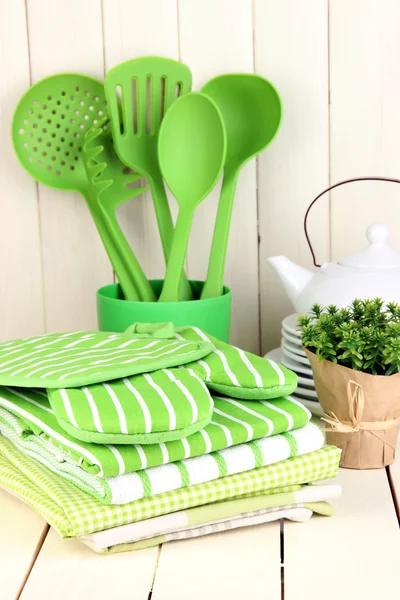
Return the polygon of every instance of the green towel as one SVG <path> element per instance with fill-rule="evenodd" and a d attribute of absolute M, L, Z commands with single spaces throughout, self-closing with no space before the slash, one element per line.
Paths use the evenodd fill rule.
<path fill-rule="evenodd" d="M 245 443 L 208 454 L 134 472 L 106 478 L 88 473 L 79 466 L 71 462 L 67 453 L 60 448 L 54 448 L 53 444 L 41 436 L 35 435 L 24 421 L 10 412 L 0 407 L 0 432 L 25 454 L 35 459 L 61 477 L 72 483 L 104 504 L 123 504 L 164 492 L 197 484 L 282 461 L 290 457 L 302 455 L 320 449 L 324 444 L 324 434 L 316 424 L 309 423 L 304 427 L 290 432 Z"/>
<path fill-rule="evenodd" d="M 223 500 L 261 492 L 292 485 L 308 483 L 337 475 L 340 456 L 340 451 L 337 447 L 327 446 L 320 450 L 303 456 L 293 458 L 268 466 L 182 489 L 168 492 L 119 506 L 104 506 L 71 484 L 54 474 L 31 458 L 24 455 L 9 441 L 0 435 L 0 485 L 15 494 L 32 507 L 64 537 L 73 537 L 122 525 L 189 508 Z"/>
<path fill-rule="evenodd" d="M 71 462 L 77 464 L 90 473 L 106 477 L 110 477 L 205 454 L 242 443 L 304 427 L 312 415 L 302 404 L 293 399 L 279 399 L 272 402 L 242 401 L 226 398 L 215 398 L 211 422 L 203 429 L 183 439 L 164 443 L 124 445 L 103 445 L 79 441 L 69 434 L 60 426 L 50 405 L 45 390 L 0 387 L 0 405 L 24 420 L 35 434 L 51 442 L 55 449 L 59 446 L 70 458 Z"/>

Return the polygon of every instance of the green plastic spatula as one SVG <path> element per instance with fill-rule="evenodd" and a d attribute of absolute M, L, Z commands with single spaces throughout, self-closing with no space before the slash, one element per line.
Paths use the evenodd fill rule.
<path fill-rule="evenodd" d="M 193 92 L 180 97 L 169 109 L 161 125 L 158 144 L 158 152 L 161 171 L 164 178 L 175 197 L 179 207 L 179 212 L 163 288 L 159 301 L 174 302 L 179 301 L 179 283 L 181 278 L 193 216 L 196 208 L 214 187 L 222 171 L 226 153 L 226 136 L 221 114 L 215 103 L 208 97 L 200 93 Z"/>
<path fill-rule="evenodd" d="M 116 210 L 118 206 L 143 192 L 145 188 L 133 188 L 129 185 L 137 180 L 137 175 L 133 173 L 119 160 L 113 145 L 110 123 L 108 116 L 104 116 L 98 123 L 92 126 L 85 135 L 83 150 L 83 158 L 86 171 L 89 180 L 93 185 L 96 191 L 98 204 L 112 236 L 118 248 L 121 259 L 134 284 L 141 301 L 155 301 L 156 297 L 144 273 L 122 231 L 116 217 Z"/>
<path fill-rule="evenodd" d="M 147 178 L 151 190 L 165 259 L 167 264 L 171 248 L 174 228 L 170 210 L 157 158 L 157 145 L 159 129 L 164 115 L 177 98 L 191 90 L 191 72 L 184 64 L 167 58 L 151 57 L 144 57 L 125 62 L 110 70 L 105 79 L 105 88 L 111 120 L 112 130 L 115 147 L 120 159 L 132 169 Z M 181 299 L 192 300 L 192 289 L 184 277 L 180 291 Z"/>
<path fill-rule="evenodd" d="M 21 99 L 14 113 L 12 125 L 12 141 L 18 158 L 22 165 L 35 180 L 45 185 L 56 189 L 80 192 L 84 197 L 125 295 L 127 299 L 138 299 L 138 294 L 122 261 L 118 249 L 109 233 L 108 228 L 98 208 L 96 194 L 87 177 L 82 156 L 83 143 L 85 134 L 90 127 L 101 119 L 107 110 L 103 83 L 84 75 L 67 73 L 44 78 L 30 88 Z"/>
<path fill-rule="evenodd" d="M 205 299 L 220 296 L 223 292 L 223 277 L 236 182 L 240 170 L 245 163 L 264 149 L 272 142 L 279 128 L 281 117 L 281 103 L 278 93 L 272 84 L 262 77 L 252 74 L 227 74 L 212 79 L 203 87 L 202 92 L 214 100 L 222 114 L 227 134 L 227 153 L 224 171 L 224 176 L 216 219 L 206 282 L 202 291 L 201 298 Z"/>

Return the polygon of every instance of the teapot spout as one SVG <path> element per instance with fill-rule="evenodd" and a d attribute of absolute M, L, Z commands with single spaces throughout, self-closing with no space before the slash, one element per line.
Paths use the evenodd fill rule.
<path fill-rule="evenodd" d="M 273 266 L 283 284 L 286 291 L 295 308 L 297 299 L 300 293 L 310 281 L 314 277 L 314 273 L 294 263 L 284 256 L 275 256 L 268 258 L 269 263 Z"/>

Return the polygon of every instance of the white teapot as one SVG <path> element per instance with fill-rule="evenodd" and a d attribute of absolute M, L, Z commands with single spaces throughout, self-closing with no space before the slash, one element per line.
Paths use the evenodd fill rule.
<path fill-rule="evenodd" d="M 336 262 L 326 263 L 321 266 L 316 264 L 315 257 L 307 231 L 307 216 L 314 203 L 326 192 L 333 188 L 350 182 L 367 179 L 388 180 L 382 178 L 373 177 L 355 179 L 341 182 L 324 191 L 313 202 L 307 211 L 304 223 L 305 234 L 316 266 L 320 266 L 318 272 L 313 272 L 294 263 L 284 256 L 276 256 L 268 258 L 269 263 L 273 266 L 282 282 L 289 297 L 297 313 L 307 313 L 315 302 L 324 305 L 334 304 L 340 307 L 348 306 L 356 298 L 370 298 L 379 297 L 388 302 L 393 301 L 400 302 L 400 255 L 391 249 L 387 244 L 389 236 L 389 229 L 383 224 L 374 224 L 368 227 L 366 235 L 369 245 L 366 249 L 359 253 Z M 391 178 L 389 181 L 400 182 Z"/>

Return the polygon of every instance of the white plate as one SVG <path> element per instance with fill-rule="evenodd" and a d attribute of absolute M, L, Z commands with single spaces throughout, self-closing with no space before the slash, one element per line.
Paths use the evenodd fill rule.
<path fill-rule="evenodd" d="M 314 381 L 312 377 L 310 377 L 302 376 L 298 375 L 298 382 L 301 387 L 311 389 L 315 389 Z"/>
<path fill-rule="evenodd" d="M 283 358 L 285 357 L 290 359 L 296 362 L 298 362 L 308 366 L 311 371 L 311 367 L 309 362 L 306 356 L 301 356 L 288 350 L 286 346 L 282 346 L 282 352 Z"/>
<path fill-rule="evenodd" d="M 312 399 L 318 400 L 317 394 L 316 394 L 315 390 L 309 389 L 306 388 L 302 386 L 298 386 L 296 390 L 295 389 L 295 394 L 306 398 L 311 400 Z"/>
<path fill-rule="evenodd" d="M 294 361 L 286 356 L 282 356 L 280 362 L 285 366 L 296 373 L 296 374 L 300 374 L 308 376 L 312 378 L 312 369 L 301 363 Z"/>
<path fill-rule="evenodd" d="M 301 339 L 300 336 L 296 336 L 292 334 L 291 334 L 282 327 L 281 332 L 283 338 L 287 341 L 291 343 L 301 347 L 302 345 Z"/>
<path fill-rule="evenodd" d="M 289 342 L 283 338 L 281 340 L 281 345 L 282 349 L 286 349 L 290 352 L 299 356 L 306 357 L 306 355 L 304 351 L 301 346 L 296 346 L 296 345 Z"/>
<path fill-rule="evenodd" d="M 308 377 L 311 384 L 313 381 L 312 371 L 311 367 L 307 368 L 305 365 L 296 362 L 282 355 L 281 348 L 276 348 L 264 355 L 264 358 L 270 359 L 285 366 L 293 371 L 298 375 L 300 373 L 304 376 Z"/>
<path fill-rule="evenodd" d="M 300 315 L 297 313 L 293 313 L 295 314 L 290 315 L 284 319 L 283 318 L 282 325 L 283 329 L 284 329 L 289 333 L 295 336 L 296 337 L 298 337 L 298 327 L 297 320 Z"/>
<path fill-rule="evenodd" d="M 318 402 L 305 399 L 298 397 L 297 398 L 295 394 L 290 395 L 292 396 L 288 396 L 289 399 L 292 398 L 297 401 L 303 404 L 314 416 L 321 417 L 323 416 L 323 410 L 321 406 Z"/>

